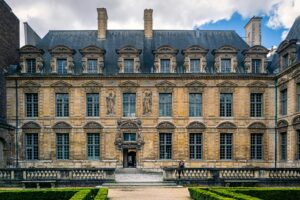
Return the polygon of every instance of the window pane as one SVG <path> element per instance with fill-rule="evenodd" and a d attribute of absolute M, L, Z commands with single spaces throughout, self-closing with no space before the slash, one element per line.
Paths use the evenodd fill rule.
<path fill-rule="evenodd" d="M 134 73 L 134 59 L 124 59 L 124 73 Z"/>
<path fill-rule="evenodd" d="M 27 73 L 36 73 L 36 60 L 34 59 L 28 59 L 26 60 L 27 66 Z"/>
<path fill-rule="evenodd" d="M 220 138 L 220 159 L 232 159 L 232 134 L 230 133 L 221 133 Z"/>
<path fill-rule="evenodd" d="M 159 110 L 160 116 L 171 116 L 172 114 L 172 94 L 168 93 L 160 93 L 159 96 Z"/>
<path fill-rule="evenodd" d="M 160 72 L 163 73 L 170 73 L 170 59 L 161 59 L 160 62 Z"/>
<path fill-rule="evenodd" d="M 220 116 L 223 117 L 231 117 L 232 115 L 232 94 L 226 93 L 221 93 L 220 96 Z"/>
<path fill-rule="evenodd" d="M 172 159 L 172 134 L 170 133 L 160 133 L 159 138 L 160 136 L 160 159 Z"/>
<path fill-rule="evenodd" d="M 281 91 L 281 113 L 282 115 L 286 115 L 287 113 L 287 89 L 285 89 Z"/>
<path fill-rule="evenodd" d="M 69 159 L 69 136 L 68 134 L 64 134 L 60 133 L 58 134 L 57 135 L 57 159 Z"/>
<path fill-rule="evenodd" d="M 88 159 L 93 159 L 91 160 L 99 159 L 100 157 L 100 139 L 99 134 L 95 133 L 88 133 L 87 136 L 87 143 L 88 155 Z"/>
<path fill-rule="evenodd" d="M 136 94 L 132 93 L 124 93 L 123 96 L 123 116 L 126 117 L 135 117 L 136 115 Z"/>
<path fill-rule="evenodd" d="M 189 141 L 190 145 L 189 143 L 190 153 L 190 159 L 202 159 L 202 134 L 200 133 L 191 133 L 190 136 Z"/>
<path fill-rule="evenodd" d="M 56 116 L 59 117 L 68 117 L 69 115 L 69 103 L 68 94 L 62 94 L 58 93 L 57 95 L 56 93 Z"/>
<path fill-rule="evenodd" d="M 200 60 L 198 59 L 191 59 L 190 62 L 190 72 L 193 73 L 199 73 L 200 71 Z"/>
<path fill-rule="evenodd" d="M 25 147 L 26 159 L 29 160 L 37 160 L 38 158 L 38 134 L 34 133 L 35 134 L 29 133 L 25 135 Z"/>
<path fill-rule="evenodd" d="M 89 95 L 88 93 L 86 98 L 87 108 L 87 116 L 91 117 L 95 117 L 99 116 L 99 94 L 95 94 L 91 93 Z"/>
<path fill-rule="evenodd" d="M 280 134 L 281 138 L 281 160 L 286 160 L 287 158 L 287 135 L 286 133 L 282 133 Z"/>
<path fill-rule="evenodd" d="M 251 93 L 250 98 L 250 116 L 253 117 L 261 117 L 262 115 L 262 94 L 258 93 Z"/>
<path fill-rule="evenodd" d="M 262 136 L 263 138 L 262 134 L 251 134 L 251 159 L 255 159 L 259 160 L 262 159 L 262 154 L 263 151 L 262 146 L 263 148 L 262 140 Z"/>
<path fill-rule="evenodd" d="M 123 134 L 124 138 L 124 141 L 129 142 L 137 141 L 136 140 L 136 133 L 125 133 Z"/>
<path fill-rule="evenodd" d="M 29 94 L 25 94 L 25 100 L 26 116 L 29 117 L 38 117 L 38 94 L 34 93 L 27 93 Z"/>
<path fill-rule="evenodd" d="M 221 73 L 230 73 L 231 71 L 231 59 L 221 59 Z"/>
<path fill-rule="evenodd" d="M 57 59 L 57 73 L 60 74 L 67 74 L 67 59 Z"/>
<path fill-rule="evenodd" d="M 252 59 L 252 73 L 261 73 L 261 60 L 259 59 Z"/>
<path fill-rule="evenodd" d="M 88 73 L 97 73 L 97 60 L 95 59 L 89 59 L 88 62 Z"/>
<path fill-rule="evenodd" d="M 189 96 L 189 113 L 191 117 L 202 116 L 202 94 L 198 93 L 190 93 Z"/>

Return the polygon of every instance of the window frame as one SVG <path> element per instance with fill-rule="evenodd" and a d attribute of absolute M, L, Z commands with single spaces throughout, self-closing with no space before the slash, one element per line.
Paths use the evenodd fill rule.
<path fill-rule="evenodd" d="M 203 102 L 202 93 L 189 93 L 189 117 L 202 117 L 202 110 Z M 198 94 L 200 98 L 198 100 L 200 101 L 197 101 L 197 96 Z M 195 96 L 192 98 L 190 97 Z M 198 108 L 196 107 L 199 106 Z"/>
<path fill-rule="evenodd" d="M 99 102 L 100 98 L 99 93 L 86 93 L 86 116 L 89 117 L 99 117 L 100 115 L 100 106 Z M 91 98 L 91 101 L 89 101 L 89 98 Z"/>
<path fill-rule="evenodd" d="M 38 106 L 39 107 L 38 103 L 39 103 L 38 93 L 25 93 L 25 116 L 29 118 L 35 118 L 39 116 L 39 110 Z M 30 101 L 28 102 L 29 99 L 27 98 L 30 98 Z M 31 111 L 28 110 L 31 109 Z"/>
<path fill-rule="evenodd" d="M 91 74 L 98 73 L 98 60 L 96 59 L 87 59 L 87 72 Z M 94 63 L 91 65 L 89 64 Z"/>
<path fill-rule="evenodd" d="M 56 117 L 69 117 L 70 113 L 69 106 L 70 106 L 69 95 L 68 93 L 56 93 L 55 95 L 56 103 L 55 101 L 56 109 Z M 59 100 L 58 97 L 60 96 L 64 96 L 67 98 L 62 98 L 61 101 L 63 102 L 59 103 L 58 100 Z M 58 110 L 61 109 L 61 111 Z M 62 105 L 59 105 L 60 104 Z M 59 114 L 60 113 L 62 114 Z"/>
<path fill-rule="evenodd" d="M 288 97 L 288 92 L 287 88 L 280 91 L 280 103 L 281 111 L 281 115 L 287 115 L 288 107 L 288 101 L 287 103 Z"/>
<path fill-rule="evenodd" d="M 123 117 L 136 117 L 136 93 L 123 93 L 122 102 Z M 127 96 L 129 97 L 126 97 Z"/>
<path fill-rule="evenodd" d="M 192 160 L 203 160 L 203 133 L 189 133 L 189 159 Z M 197 143 L 197 136 L 200 137 L 199 143 Z M 193 140 L 193 143 L 191 143 L 191 140 Z M 199 157 L 196 156 L 199 155 Z"/>
<path fill-rule="evenodd" d="M 39 160 L 39 138 L 38 133 L 25 133 L 25 159 L 28 160 Z M 29 146 L 28 142 L 30 139 L 31 144 Z M 27 151 L 31 150 L 31 152 L 30 153 Z"/>
<path fill-rule="evenodd" d="M 173 99 L 172 95 L 174 94 L 170 93 L 159 93 L 159 117 L 172 117 L 173 113 Z M 164 95 L 165 96 L 165 100 L 163 103 L 162 101 Z"/>
<path fill-rule="evenodd" d="M 288 157 L 287 150 L 287 133 L 285 132 L 281 132 L 280 135 L 280 160 L 283 161 L 287 161 L 287 155 Z"/>
<path fill-rule="evenodd" d="M 159 133 L 159 159 L 162 160 L 172 160 L 173 154 L 173 140 L 173 135 L 172 133 L 168 133 L 163 132 Z M 163 137 L 163 142 L 162 140 Z"/>
<path fill-rule="evenodd" d="M 220 105 L 219 103 L 220 109 L 219 111 L 220 117 L 233 117 L 233 93 L 220 93 Z M 228 99 L 230 96 L 230 101 L 228 101 Z M 224 102 L 222 102 L 222 99 L 224 99 Z M 224 107 L 224 111 L 223 113 L 223 109 Z M 224 96 L 223 98 L 221 97 Z M 223 103 L 223 107 L 222 105 Z"/>
<path fill-rule="evenodd" d="M 233 133 L 220 133 L 220 160 L 233 160 Z M 222 144 L 222 136 L 226 137 L 224 138 L 224 142 L 226 143 Z M 228 138 L 230 135 L 230 143 L 228 143 Z M 228 152 L 229 150 L 229 154 Z M 224 154 L 224 158 L 223 156 Z"/>
<path fill-rule="evenodd" d="M 263 160 L 263 142 L 263 133 L 251 133 L 250 136 L 250 159 L 253 160 Z M 260 136 L 260 144 L 259 141 L 258 136 L 259 138 Z"/>
<path fill-rule="evenodd" d="M 69 160 L 70 158 L 70 138 L 69 133 L 56 133 L 56 159 L 59 160 Z M 59 144 L 59 137 L 62 137 L 62 144 Z M 60 155 L 60 149 L 61 151 L 61 157 L 59 157 Z"/>
<path fill-rule="evenodd" d="M 232 60 L 229 58 L 221 58 L 220 63 L 220 72 L 223 73 L 231 73 L 232 69 Z M 228 62 L 229 60 L 229 66 L 224 65 L 226 66 L 223 65 L 223 64 L 226 60 Z"/>
<path fill-rule="evenodd" d="M 100 151 L 101 141 L 100 134 L 98 133 L 88 133 L 86 134 L 87 140 L 87 159 L 90 160 L 100 160 Z M 92 139 L 92 142 L 91 140 L 89 139 Z M 96 155 L 97 153 L 98 155 L 98 156 Z M 89 142 L 91 141 L 91 143 Z"/>
<path fill-rule="evenodd" d="M 171 59 L 160 59 L 160 73 L 171 73 Z M 167 71 L 162 67 L 164 66 L 165 68 L 165 65 L 163 65 L 164 62 L 168 63 L 168 67 L 167 65 L 168 69 L 168 71 Z"/>
<path fill-rule="evenodd" d="M 263 94 L 263 93 L 250 93 L 250 117 L 263 117 L 263 112 L 264 114 L 263 109 L 264 109 L 263 104 L 264 106 L 263 101 L 264 101 Z M 258 96 L 260 96 L 260 101 L 259 103 Z"/>
<path fill-rule="evenodd" d="M 201 64 L 200 66 L 201 62 L 201 59 L 190 59 L 190 71 L 188 72 L 193 73 L 200 73 L 201 71 L 201 67 L 200 69 Z M 193 66 L 192 62 L 193 64 L 196 60 L 198 62 L 198 66 L 197 66 L 194 64 Z M 193 69 L 198 69 L 196 70 L 191 70 Z"/>
<path fill-rule="evenodd" d="M 35 67 L 37 67 L 36 63 L 36 59 L 34 58 L 28 58 L 27 60 L 26 58 L 27 73 L 33 74 L 37 72 L 37 68 Z"/>
<path fill-rule="evenodd" d="M 258 74 L 262 72 L 262 59 L 252 59 L 251 62 L 251 67 L 252 71 L 250 71 L 254 74 Z M 259 65 L 255 65 L 258 63 L 259 63 Z M 260 68 L 257 68 L 258 67 Z M 260 70 L 257 70 L 258 69 Z"/>
<path fill-rule="evenodd" d="M 135 68 L 134 70 L 135 67 L 134 64 L 135 66 L 135 62 L 133 58 L 126 58 L 123 60 L 124 64 L 124 73 L 133 73 L 135 72 Z M 131 63 L 131 65 L 126 65 L 129 63 Z M 127 67 L 130 66 L 130 68 Z"/>
<path fill-rule="evenodd" d="M 124 132 L 123 135 L 123 141 L 126 142 L 136 142 L 137 140 L 137 133 L 129 132 Z M 126 136 L 130 136 L 128 138 L 130 139 L 128 140 Z M 134 136 L 134 137 L 131 136 L 135 135 Z"/>
<path fill-rule="evenodd" d="M 69 74 L 68 73 L 68 68 L 67 70 L 68 66 L 68 60 L 65 58 L 57 58 L 56 61 L 57 73 L 61 75 Z M 61 64 L 60 66 L 60 62 L 62 62 Z"/>

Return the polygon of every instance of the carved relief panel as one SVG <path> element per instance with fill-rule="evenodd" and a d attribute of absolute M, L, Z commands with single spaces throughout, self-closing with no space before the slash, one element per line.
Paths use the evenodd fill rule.
<path fill-rule="evenodd" d="M 28 59 L 32 59 L 35 60 L 36 70 L 35 68 L 36 73 L 41 73 L 43 70 L 43 57 L 44 51 L 41 49 L 36 48 L 35 46 L 29 45 L 24 45 L 20 50 L 20 59 L 21 73 L 27 73 L 28 71 L 27 61 Z"/>
<path fill-rule="evenodd" d="M 170 61 L 170 73 L 175 73 L 176 71 L 177 66 L 176 57 L 177 53 L 178 55 L 178 50 L 174 48 L 167 45 L 164 45 L 155 50 L 153 50 L 153 53 L 155 57 L 154 62 L 154 72 L 159 73 L 161 73 L 162 72 L 161 67 L 161 60 L 166 59 Z"/>
<path fill-rule="evenodd" d="M 221 47 L 217 49 L 214 49 L 212 52 L 212 53 L 215 57 L 214 59 L 215 65 L 214 63 L 215 71 L 219 73 L 221 72 L 221 63 L 222 59 L 229 59 L 231 64 L 231 71 L 229 72 L 237 72 L 238 64 L 237 55 L 238 51 L 239 50 L 231 46 L 227 45 Z"/>
<path fill-rule="evenodd" d="M 106 52 L 106 51 L 94 45 L 91 45 L 84 48 L 79 50 L 79 51 L 82 55 L 82 63 L 83 73 L 91 73 L 88 69 L 89 60 L 96 60 L 96 73 L 103 73 L 104 63 L 104 56 Z"/>
<path fill-rule="evenodd" d="M 51 59 L 50 64 L 52 73 L 57 73 L 57 59 L 66 59 L 67 61 L 67 73 L 73 73 L 74 71 L 74 62 L 73 55 L 76 53 L 75 50 L 69 48 L 69 47 L 63 45 L 59 45 L 51 49 L 49 49 L 49 51 L 51 55 Z"/>
<path fill-rule="evenodd" d="M 140 55 L 142 51 L 141 49 L 138 49 L 132 46 L 126 46 L 124 47 L 116 50 L 116 52 L 118 55 L 118 61 L 119 73 L 128 73 L 128 72 L 125 71 L 125 61 L 128 60 L 133 61 L 133 63 L 129 63 L 133 65 L 133 71 L 129 73 L 140 73 Z"/>
<path fill-rule="evenodd" d="M 199 72 L 205 72 L 206 68 L 206 54 L 208 53 L 208 49 L 205 49 L 197 45 L 193 45 L 193 46 L 187 48 L 181 51 L 184 56 L 184 71 L 187 73 L 191 73 L 191 60 L 196 59 L 194 60 L 198 59 L 199 61 Z"/>

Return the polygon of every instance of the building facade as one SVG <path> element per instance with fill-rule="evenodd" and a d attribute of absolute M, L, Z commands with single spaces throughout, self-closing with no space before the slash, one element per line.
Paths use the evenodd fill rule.
<path fill-rule="evenodd" d="M 177 166 L 179 160 L 184 160 L 187 167 L 275 167 L 299 167 L 299 122 L 297 113 L 300 106 L 300 97 L 298 90 L 299 62 L 298 43 L 300 18 L 296 20 L 291 32 L 272 57 L 267 57 L 269 50 L 261 45 L 260 28 L 253 29 L 248 44 L 234 31 L 182 30 L 153 30 L 152 9 L 146 9 L 144 13 L 144 30 L 107 30 L 108 15 L 105 8 L 98 8 L 98 31 L 51 31 L 43 38 L 33 41 L 34 45 L 29 43 L 20 49 L 20 66 L 18 70 L 7 75 L 7 113 L 9 123 L 14 126 L 19 123 L 18 147 L 19 151 L 19 166 L 24 167 L 122 167 L 157 168 Z M 252 18 L 245 28 L 247 33 L 252 26 L 258 26 L 261 18 Z"/>

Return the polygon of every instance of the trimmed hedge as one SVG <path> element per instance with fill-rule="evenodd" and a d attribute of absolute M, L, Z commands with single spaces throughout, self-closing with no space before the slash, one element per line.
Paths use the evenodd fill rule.
<path fill-rule="evenodd" d="M 70 200 L 89 200 L 90 198 L 89 199 L 91 192 L 91 190 L 89 189 L 82 189 L 84 190 L 80 190 L 75 194 L 74 194 Z"/>
<path fill-rule="evenodd" d="M 107 198 L 108 192 L 108 188 L 103 188 L 99 189 L 99 190 L 97 194 L 94 199 L 95 200 L 106 200 Z"/>
<path fill-rule="evenodd" d="M 233 198 L 229 198 L 221 196 L 208 190 L 197 188 L 188 188 L 190 195 L 191 198 L 195 200 L 233 200 Z"/>
<path fill-rule="evenodd" d="M 236 190 L 236 192 L 232 191 L 229 189 L 212 189 L 214 188 L 208 190 L 222 196 L 227 197 L 233 198 L 239 200 L 262 200 L 259 198 L 248 195 L 240 193 L 239 194 L 239 190 Z"/>

